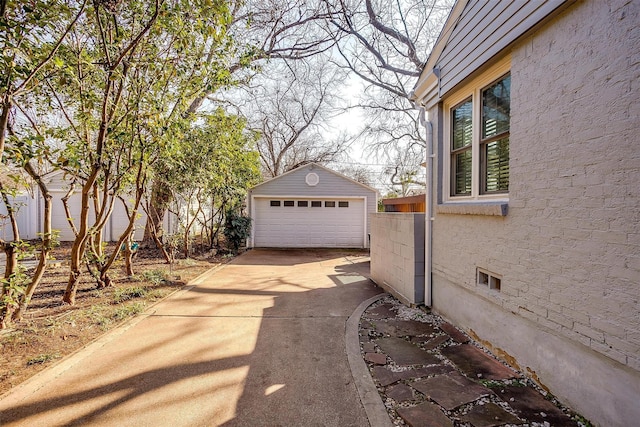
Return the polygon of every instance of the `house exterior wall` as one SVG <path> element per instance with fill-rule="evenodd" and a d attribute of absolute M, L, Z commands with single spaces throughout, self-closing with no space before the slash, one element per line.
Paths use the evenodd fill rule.
<path fill-rule="evenodd" d="M 370 250 L 371 264 L 370 278 L 377 284 L 393 294 L 407 304 L 419 304 L 424 302 L 424 280 L 425 268 L 424 259 L 425 215 L 409 213 L 375 213 L 370 215 L 371 231 L 371 246 Z"/>
<path fill-rule="evenodd" d="M 510 47 L 511 81 L 510 180 L 508 210 L 505 216 L 463 214 L 436 208 L 433 232 L 433 308 L 467 331 L 552 391 L 559 398 L 600 426 L 634 426 L 640 418 L 640 299 L 640 147 L 637 136 L 640 132 L 640 4 L 636 2 L 591 0 L 576 3 Z M 442 194 L 443 141 L 442 111 L 436 106 L 429 111 L 436 135 L 439 170 L 433 192 Z M 502 280 L 500 292 L 476 285 L 476 267 L 501 275 Z"/>

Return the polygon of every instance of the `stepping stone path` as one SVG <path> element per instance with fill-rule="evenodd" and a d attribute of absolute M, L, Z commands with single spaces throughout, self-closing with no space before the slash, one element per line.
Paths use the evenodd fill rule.
<path fill-rule="evenodd" d="M 582 418 L 550 397 L 546 398 L 534 383 L 498 360 L 454 326 L 424 310 L 407 308 L 390 296 L 386 296 L 368 308 L 360 319 L 360 339 L 363 358 L 367 364 L 394 426 L 427 427 L 484 427 L 507 426 L 552 427 L 583 426 L 578 420 Z"/>

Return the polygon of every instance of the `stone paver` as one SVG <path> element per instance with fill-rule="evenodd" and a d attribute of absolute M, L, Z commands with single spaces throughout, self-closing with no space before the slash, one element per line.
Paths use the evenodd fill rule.
<path fill-rule="evenodd" d="M 540 423 L 548 422 L 554 427 L 576 426 L 575 422 L 552 403 L 544 398 L 541 394 L 528 387 L 516 386 L 504 386 L 495 391 L 497 395 L 511 406 L 520 417 Z"/>
<path fill-rule="evenodd" d="M 439 335 L 434 337 L 412 337 L 410 342 L 421 344 L 422 348 L 426 350 L 430 350 L 434 349 L 448 341 L 451 338 L 447 335 Z"/>
<path fill-rule="evenodd" d="M 398 409 L 398 414 L 410 427 L 453 427 L 454 425 L 452 421 L 443 413 L 439 406 L 430 402 L 425 402 L 416 406 Z"/>
<path fill-rule="evenodd" d="M 416 379 L 449 373 L 455 371 L 455 368 L 452 366 L 444 364 L 439 364 L 441 365 L 437 365 L 422 367 L 417 367 L 412 370 L 407 371 L 413 374 L 409 376 L 409 379 Z"/>
<path fill-rule="evenodd" d="M 413 389 L 405 384 L 400 383 L 392 386 L 388 389 L 386 393 L 387 397 L 393 398 L 396 402 L 401 402 L 410 401 L 415 399 L 413 392 Z"/>
<path fill-rule="evenodd" d="M 433 355 L 423 350 L 407 341 L 400 338 L 392 337 L 377 339 L 376 343 L 397 365 L 424 365 L 437 364 L 440 360 Z"/>
<path fill-rule="evenodd" d="M 379 366 L 375 366 L 372 370 L 372 376 L 381 386 L 385 387 L 389 385 L 397 382 L 402 379 L 407 378 L 403 375 L 406 371 L 399 372 L 395 372 L 390 370 L 385 367 Z"/>
<path fill-rule="evenodd" d="M 475 406 L 468 413 L 462 417 L 462 421 L 470 423 L 474 427 L 494 427 L 501 426 L 505 424 L 520 424 L 522 420 L 501 408 L 501 407 L 493 403 L 487 403 L 487 404 Z"/>
<path fill-rule="evenodd" d="M 445 332 L 455 341 L 462 344 L 469 342 L 469 338 L 465 334 L 460 331 L 454 326 L 445 322 L 440 325 L 441 329 Z"/>
<path fill-rule="evenodd" d="M 365 353 L 374 353 L 375 351 L 375 344 L 371 342 L 366 342 L 362 344 L 362 351 Z"/>
<path fill-rule="evenodd" d="M 450 360 L 464 373 L 471 378 L 495 380 L 503 380 L 515 377 L 516 373 L 512 370 L 473 345 L 466 344 L 456 346 L 452 346 L 442 349 L 442 353 Z"/>
<path fill-rule="evenodd" d="M 464 334 L 452 325 L 442 321 L 440 317 L 423 309 L 401 307 L 401 303 L 388 295 L 381 299 L 379 305 L 384 305 L 384 309 L 376 311 L 376 318 L 369 316 L 369 310 L 362 311 L 360 334 L 365 343 L 375 342 L 394 362 L 394 357 L 402 359 L 392 349 L 404 348 L 417 360 L 425 355 L 431 356 L 420 364 L 402 365 L 398 363 L 381 366 L 369 363 L 369 367 L 390 418 L 396 426 L 454 426 L 490 427 L 508 425 L 578 427 L 578 422 L 571 419 L 571 412 L 568 408 L 558 409 L 559 403 L 546 400 L 530 380 L 497 360 L 474 343 Z M 406 329 L 396 327 L 407 319 L 433 326 L 433 332 L 415 335 L 406 334 Z M 381 312 L 398 313 L 387 320 L 380 317 Z M 428 327 L 415 324 L 415 331 L 429 331 Z M 371 329 L 371 323 L 384 326 Z M 370 310 L 375 310 L 377 303 L 372 303 Z M 407 387 L 414 389 L 410 396 Z M 415 348 L 421 349 L 422 353 L 416 352 Z"/>
<path fill-rule="evenodd" d="M 427 323 L 410 320 L 388 320 L 386 321 L 378 321 L 374 323 L 376 330 L 384 334 L 398 337 L 409 336 L 413 337 L 423 335 L 429 335 L 435 332 L 435 328 L 431 325 Z"/>
<path fill-rule="evenodd" d="M 387 358 L 385 354 L 377 353 L 366 353 L 364 357 L 365 361 L 378 365 L 385 365 L 387 361 Z"/>
<path fill-rule="evenodd" d="M 412 383 L 411 386 L 439 404 L 447 410 L 452 410 L 463 404 L 471 402 L 488 395 L 492 394 L 491 390 L 469 379 L 458 373 L 452 373 L 422 380 Z"/>
<path fill-rule="evenodd" d="M 382 304 L 374 308 L 369 311 L 369 316 L 374 319 L 386 319 L 395 317 L 397 315 L 397 311 L 392 309 L 395 307 L 391 304 Z"/>
<path fill-rule="evenodd" d="M 445 365 L 434 365 L 425 367 L 411 368 L 396 372 L 381 366 L 375 366 L 372 370 L 372 376 L 377 380 L 380 385 L 384 387 L 402 380 L 414 380 L 426 377 L 448 373 L 456 369 L 451 366 Z"/>

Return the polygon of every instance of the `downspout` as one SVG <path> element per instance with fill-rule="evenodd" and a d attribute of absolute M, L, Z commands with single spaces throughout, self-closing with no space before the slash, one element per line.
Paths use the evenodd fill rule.
<path fill-rule="evenodd" d="M 420 112 L 419 114 L 420 122 L 426 129 L 426 140 L 427 144 L 426 151 L 426 173 L 425 218 L 425 293 L 424 301 L 426 307 L 432 307 L 432 230 L 434 217 L 433 216 L 433 185 L 434 181 L 433 168 L 434 163 L 433 138 L 433 128 L 432 124 L 429 120 L 429 116 L 423 105 L 419 106 Z"/>

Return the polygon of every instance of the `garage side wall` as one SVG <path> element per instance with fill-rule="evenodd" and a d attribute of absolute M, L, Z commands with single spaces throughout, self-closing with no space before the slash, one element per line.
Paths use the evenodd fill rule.
<path fill-rule="evenodd" d="M 371 278 L 374 282 L 406 303 L 411 305 L 424 303 L 425 249 L 424 245 L 425 231 L 425 214 L 403 213 L 378 213 L 370 215 L 371 231 Z"/>

